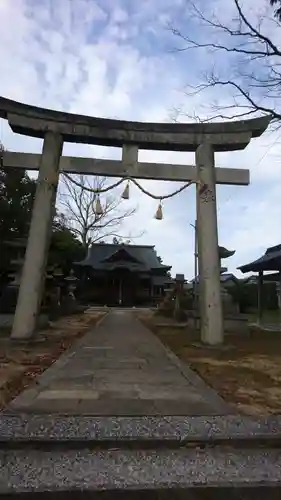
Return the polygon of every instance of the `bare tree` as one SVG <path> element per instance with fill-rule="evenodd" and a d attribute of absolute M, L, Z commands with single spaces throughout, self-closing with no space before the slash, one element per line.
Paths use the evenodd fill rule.
<path fill-rule="evenodd" d="M 101 177 L 92 177 L 81 175 L 75 177 L 82 187 L 79 187 L 64 176 L 62 185 L 59 194 L 59 210 L 65 215 L 65 219 L 73 232 L 81 241 L 85 248 L 95 242 L 100 242 L 109 237 L 133 238 L 141 235 L 129 236 L 125 236 L 120 233 L 124 221 L 130 217 L 136 212 L 136 208 L 124 209 L 121 198 L 113 194 L 113 191 L 103 194 L 101 198 L 103 213 L 99 215 L 95 212 L 95 205 L 97 197 L 94 191 L 87 190 L 87 188 L 97 190 L 103 189 L 106 185 L 106 179 Z"/>
<path fill-rule="evenodd" d="M 187 1 L 189 8 L 189 15 L 194 25 L 188 27 L 188 32 L 184 32 L 173 26 L 169 28 L 179 40 L 181 45 L 176 49 L 183 52 L 200 51 L 202 56 L 203 64 L 212 61 L 212 68 L 200 74 L 200 81 L 187 85 L 186 95 L 192 96 L 206 92 L 211 103 L 211 112 L 205 119 L 225 118 L 229 119 L 266 114 L 270 114 L 273 121 L 281 121 L 281 48 L 279 44 L 281 32 L 281 7 L 276 9 L 281 0 L 264 0 L 264 10 L 255 11 L 255 4 L 252 2 L 252 10 L 248 9 L 242 0 L 232 0 L 232 4 L 227 1 L 220 14 L 210 13 L 208 6 L 209 2 L 204 2 L 204 8 L 199 8 L 197 3 Z M 234 15 L 225 16 L 229 7 L 234 8 Z M 221 94 L 213 91 L 220 88 Z M 230 89 L 230 94 L 221 91 Z"/>
<path fill-rule="evenodd" d="M 277 19 L 281 20 L 281 0 L 270 0 L 270 4 L 273 6 L 275 6 L 279 4 L 279 7 L 277 7 L 274 14 L 276 18 L 279 18 Z"/>

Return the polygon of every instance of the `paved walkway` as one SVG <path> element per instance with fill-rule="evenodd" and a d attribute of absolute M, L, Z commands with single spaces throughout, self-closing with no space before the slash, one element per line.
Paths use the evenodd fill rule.
<path fill-rule="evenodd" d="M 106 316 L 99 326 L 91 330 L 54 364 L 41 375 L 34 386 L 20 394 L 9 406 L 8 411 L 17 412 L 78 414 L 127 416 L 142 415 L 221 415 L 233 412 L 200 378 L 185 365 L 179 361 L 177 357 L 164 347 L 162 343 L 128 311 L 114 310 Z"/>

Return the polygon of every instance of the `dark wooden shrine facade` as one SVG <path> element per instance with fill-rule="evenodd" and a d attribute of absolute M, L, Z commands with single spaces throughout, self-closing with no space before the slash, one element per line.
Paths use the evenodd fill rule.
<path fill-rule="evenodd" d="M 281 315 L 281 295 L 280 291 L 281 287 L 281 244 L 271 247 L 267 248 L 265 254 L 258 259 L 248 264 L 243 265 L 237 268 L 243 273 L 254 272 L 258 272 L 258 278 L 257 282 L 258 286 L 258 322 L 261 323 L 263 318 L 263 285 L 266 278 L 265 277 L 264 272 L 274 271 L 278 271 L 279 281 L 277 289 L 278 291 L 278 298 L 280 313 Z M 274 281 L 278 281 L 277 277 L 276 275 L 268 279 Z"/>
<path fill-rule="evenodd" d="M 117 244 L 106 244 L 105 243 L 92 245 L 85 260 L 75 264 L 76 272 L 81 278 L 81 286 L 79 295 L 92 304 L 100 305 L 132 307 L 133 306 L 147 306 L 154 305 L 160 302 L 164 295 L 164 291 L 170 281 L 169 272 L 172 266 L 166 266 L 161 263 L 153 246 Z"/>

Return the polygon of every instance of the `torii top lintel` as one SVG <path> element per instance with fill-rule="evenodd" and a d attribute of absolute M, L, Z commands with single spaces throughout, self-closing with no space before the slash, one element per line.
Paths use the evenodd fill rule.
<path fill-rule="evenodd" d="M 9 124 L 14 132 L 27 136 L 43 138 L 47 131 L 53 131 L 61 134 L 66 142 L 82 143 L 120 147 L 124 144 L 136 144 L 141 149 L 171 150 L 180 151 L 195 151 L 201 142 L 208 142 L 212 144 L 215 151 L 226 151 L 244 149 L 253 137 L 259 137 L 268 127 L 271 117 L 265 116 L 259 118 L 229 122 L 215 123 L 152 123 L 127 121 L 111 119 L 99 118 L 51 110 L 44 108 L 28 105 L 12 100 L 0 96 L 0 117 L 8 120 Z"/>

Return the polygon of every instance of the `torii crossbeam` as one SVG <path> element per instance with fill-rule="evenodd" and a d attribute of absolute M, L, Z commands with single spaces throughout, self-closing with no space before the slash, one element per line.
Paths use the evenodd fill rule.
<path fill-rule="evenodd" d="M 121 177 L 132 176 L 139 179 L 164 180 L 182 182 L 196 181 L 197 177 L 197 170 L 195 165 L 167 164 L 160 163 L 138 162 L 134 165 L 126 165 L 126 161 L 97 159 L 84 157 L 62 156 L 59 167 L 60 171 L 72 174 L 99 175 L 109 177 Z M 4 166 L 38 171 L 40 167 L 41 154 L 9 152 L 4 152 L 3 161 Z M 250 174 L 248 169 L 222 168 L 217 167 L 215 170 L 215 178 L 216 184 L 231 185 L 248 185 L 250 182 Z"/>
<path fill-rule="evenodd" d="M 14 132 L 44 139 L 42 155 L 34 155 L 19 153 L 4 153 L 4 165 L 31 169 L 40 169 L 21 283 L 12 334 L 12 338 L 21 339 L 29 338 L 34 332 L 43 289 L 42 285 L 50 236 L 50 226 L 52 222 L 52 207 L 55 201 L 56 190 L 60 169 L 72 173 L 76 172 L 109 176 L 130 176 L 140 178 L 179 181 L 196 181 L 207 188 L 202 191 L 197 183 L 197 211 L 200 288 L 201 340 L 209 344 L 217 344 L 223 341 L 223 322 L 220 283 L 216 198 L 216 183 L 227 184 L 245 185 L 249 183 L 249 174 L 248 170 L 214 168 L 214 152 L 244 149 L 252 138 L 261 136 L 271 120 L 269 116 L 254 119 L 231 122 L 201 124 L 185 124 L 147 123 L 113 120 L 66 113 L 30 106 L 0 97 L 0 117 L 8 120 L 10 126 Z M 63 141 L 70 142 L 96 144 L 123 148 L 122 162 L 111 160 L 94 160 L 86 158 L 61 157 Z M 147 149 L 185 151 L 196 151 L 196 166 L 190 166 L 142 163 L 138 162 L 138 149 Z"/>

